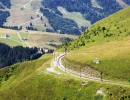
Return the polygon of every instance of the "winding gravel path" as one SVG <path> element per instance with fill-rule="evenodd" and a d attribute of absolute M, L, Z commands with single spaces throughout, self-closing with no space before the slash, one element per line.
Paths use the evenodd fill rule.
<path fill-rule="evenodd" d="M 130 84 L 128 83 L 126 83 L 122 81 L 115 81 L 102 79 L 101 81 L 101 78 L 93 77 L 84 75 L 84 74 L 78 72 L 64 67 L 63 63 L 62 65 L 62 59 L 69 53 L 59 53 L 59 57 L 58 55 L 55 59 L 54 57 L 55 60 L 52 61 L 56 61 L 56 64 L 58 64 L 54 66 L 56 66 L 61 70 L 75 77 L 80 78 L 86 79 L 92 81 L 94 81 L 107 84 L 116 85 L 125 87 L 129 87 L 130 89 Z"/>

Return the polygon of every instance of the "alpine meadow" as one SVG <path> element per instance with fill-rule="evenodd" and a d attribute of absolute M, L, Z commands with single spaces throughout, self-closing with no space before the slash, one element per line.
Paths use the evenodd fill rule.
<path fill-rule="evenodd" d="M 130 100 L 130 6 L 130 0 L 0 0 L 0 100 Z"/>

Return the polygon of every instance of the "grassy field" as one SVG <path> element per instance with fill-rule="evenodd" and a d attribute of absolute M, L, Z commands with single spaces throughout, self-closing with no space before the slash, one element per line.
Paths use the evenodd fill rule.
<path fill-rule="evenodd" d="M 24 46 L 26 45 L 21 42 L 16 41 L 12 39 L 10 39 L 0 38 L 0 43 L 4 43 L 11 46 L 11 47 L 16 46 Z"/>
<path fill-rule="evenodd" d="M 130 62 L 129 63 L 130 57 L 129 58 L 130 50 L 129 52 L 130 47 L 130 43 L 129 45 L 130 39 L 130 24 L 129 26 L 130 20 L 130 7 L 127 8 L 116 13 L 98 22 L 93 25 L 80 36 L 79 39 L 76 40 L 70 43 L 69 44 L 68 49 L 70 52 L 66 58 L 71 66 L 75 66 L 75 70 L 77 64 L 83 67 L 88 67 L 88 66 L 94 69 L 100 71 L 98 72 L 103 72 L 103 77 L 105 78 L 117 80 L 122 80 L 129 81 L 130 79 L 129 75 L 130 77 L 129 71 L 130 73 L 130 66 L 129 68 Z M 97 58 L 99 58 L 100 62 L 100 64 L 96 64 L 92 61 Z"/>
<path fill-rule="evenodd" d="M 29 39 L 30 38 L 30 34 L 26 32 L 21 32 L 19 33 L 21 37 L 22 38 Z"/>
<path fill-rule="evenodd" d="M 45 32 L 33 31 L 23 31 L 25 30 L 22 31 L 19 33 L 22 39 L 26 39 L 28 40 L 24 40 L 28 43 L 33 46 L 42 47 L 42 48 L 44 47 L 53 48 L 54 50 L 56 44 L 56 46 L 63 44 L 62 43 L 62 41 L 61 40 L 65 38 L 75 39 L 79 37 L 76 36 L 63 34 L 49 33 Z M 24 43 L 22 43 L 24 42 L 20 40 L 17 34 L 18 31 L 8 29 L 4 29 L 0 28 L 0 42 L 5 43 L 11 46 L 19 46 L 17 45 L 28 46 Z M 8 38 L 4 38 L 7 33 L 10 37 L 11 38 L 6 39 Z M 52 44 L 54 45 L 49 45 Z"/>
<path fill-rule="evenodd" d="M 98 70 L 103 72 L 105 76 L 105 77 L 110 78 L 115 78 L 125 80 L 126 78 L 127 82 L 130 78 L 130 66 L 129 68 L 130 62 L 130 56 L 129 58 L 130 52 L 130 37 L 128 37 L 125 39 L 120 41 L 116 41 L 105 43 L 101 45 L 99 45 L 88 47 L 87 48 L 83 47 L 77 50 L 75 50 L 69 53 L 67 57 L 66 55 L 66 59 L 70 60 L 72 62 L 78 63 L 82 66 L 85 67 L 89 65 L 90 65 Z M 99 58 L 100 62 L 100 64 L 96 64 L 92 61 L 96 58 Z"/>
<path fill-rule="evenodd" d="M 39 47 L 43 47 L 56 48 L 54 47 L 49 45 L 49 44 L 53 44 L 57 46 L 62 44 L 62 41 L 61 40 L 65 38 L 76 39 L 78 38 L 78 36 L 63 34 L 50 33 L 44 32 L 35 32 L 31 31 L 30 34 L 30 40 L 29 38 L 28 43 Z"/>
<path fill-rule="evenodd" d="M 18 46 L 22 45 L 23 46 L 27 46 L 23 43 L 22 42 L 19 38 L 16 33 L 18 32 L 16 30 L 4 29 L 0 28 L 0 42 L 3 43 L 7 44 L 11 46 Z M 9 38 L 5 38 L 6 34 L 7 35 L 11 36 Z"/>
<path fill-rule="evenodd" d="M 130 89 L 128 88 L 120 87 L 111 85 L 107 85 L 103 84 L 86 81 L 83 79 L 77 79 L 72 77 L 65 74 L 58 75 L 56 74 L 50 73 L 46 71 L 46 68 L 50 67 L 50 63 L 52 56 L 50 55 L 45 55 L 39 59 L 34 61 L 30 61 L 21 63 L 18 63 L 9 67 L 2 69 L 0 69 L 0 99 L 3 100 L 8 100 L 6 99 L 15 100 L 62 100 L 109 100 L 117 100 L 120 98 L 128 98 L 129 100 Z M 100 90 L 103 92 L 104 96 L 96 93 Z"/>

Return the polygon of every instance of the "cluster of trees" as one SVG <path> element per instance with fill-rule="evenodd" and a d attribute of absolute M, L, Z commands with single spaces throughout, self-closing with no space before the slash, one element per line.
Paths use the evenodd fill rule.
<path fill-rule="evenodd" d="M 54 30 L 52 29 L 46 28 L 46 32 L 54 32 Z"/>
<path fill-rule="evenodd" d="M 22 26 L 18 27 L 19 26 L 1 26 L 1 28 L 11 29 L 16 30 L 22 30 Z"/>
<path fill-rule="evenodd" d="M 0 9 L 4 9 L 3 5 L 1 3 L 0 5 Z"/>
<path fill-rule="evenodd" d="M 65 42 L 70 42 L 74 39 L 72 39 L 68 37 L 62 37 L 61 39 L 60 37 L 60 42 L 64 43 Z"/>
<path fill-rule="evenodd" d="M 11 14 L 7 11 L 4 11 L 0 10 L 0 27 L 2 27 L 4 23 L 5 22 L 6 22 L 7 17 L 11 16 L 9 15 Z"/>
<path fill-rule="evenodd" d="M 42 49 L 40 53 L 38 52 L 39 50 L 40 49 L 36 47 L 32 48 L 25 47 L 19 46 L 11 48 L 11 47 L 5 44 L 1 43 L 0 44 L 0 68 L 11 65 L 17 62 L 22 62 L 23 61 L 36 59 L 40 57 L 41 57 L 41 55 L 45 53 Z"/>
<path fill-rule="evenodd" d="M 11 6 L 10 0 L 0 0 L 1 3 L 8 8 L 12 7 Z"/>
<path fill-rule="evenodd" d="M 100 20 L 108 16 L 109 15 L 114 13 L 122 9 L 123 8 L 119 5 L 120 4 L 115 1 L 117 0 L 96 0 L 98 3 L 102 8 L 97 8 L 92 6 L 92 4 L 91 0 L 53 0 L 47 1 L 49 0 L 43 0 L 43 3 L 44 9 L 41 8 L 41 10 L 47 18 L 48 18 L 49 22 L 54 30 L 55 31 L 57 31 L 60 30 L 62 34 L 63 33 L 71 33 L 80 34 L 79 29 L 75 21 L 68 19 L 63 18 L 62 13 L 56 8 L 59 6 L 60 6 L 66 9 L 67 11 L 72 12 L 79 12 L 83 15 L 85 19 L 91 21 L 92 24 L 99 20 Z M 129 0 L 123 0 L 126 2 L 130 2 Z M 69 32 L 68 30 L 69 27 Z"/>
<path fill-rule="evenodd" d="M 34 28 L 34 26 L 32 22 L 30 22 L 30 26 L 26 26 L 27 31 L 28 30 L 32 30 L 37 31 L 37 28 Z M 33 19 L 33 17 L 30 18 Z"/>
<path fill-rule="evenodd" d="M 37 28 L 35 28 L 32 26 L 27 26 L 26 29 L 28 30 L 32 30 L 37 31 Z"/>
<path fill-rule="evenodd" d="M 61 18 L 63 17 L 57 15 L 53 12 L 48 10 L 48 9 L 41 8 L 41 12 L 43 12 L 47 19 L 48 17 L 49 21 L 49 22 L 52 27 L 53 27 L 54 31 L 54 32 L 63 33 L 63 34 L 67 33 L 71 34 L 75 34 L 79 35 L 80 33 L 78 26 L 76 22 L 70 19 L 65 18 Z"/>
<path fill-rule="evenodd" d="M 86 44 L 92 42 L 90 43 L 95 42 L 95 39 L 92 37 L 100 35 L 102 32 L 104 36 L 104 38 L 106 38 L 111 37 L 115 34 L 109 33 L 109 28 L 105 27 L 97 26 L 99 27 L 93 28 L 90 30 L 89 29 L 82 33 L 82 35 L 77 39 L 73 41 L 72 39 L 72 42 L 67 42 L 66 40 L 64 44 L 63 42 L 62 48 L 67 48 L 68 50 L 72 50 L 77 48 L 78 50 L 81 46 L 85 46 Z M 92 27 L 94 27 L 93 25 Z"/>
<path fill-rule="evenodd" d="M 11 16 L 10 15 L 9 11 L 6 11 L 0 10 L 0 27 L 3 26 L 4 22 L 6 22 L 7 17 Z M 0 7 L 0 9 L 6 9 L 2 6 L 4 6 L 8 8 L 12 7 L 11 6 L 10 0 L 0 0 L 0 4 L 1 2 Z M 1 5 L 1 4 L 2 4 L 3 5 Z"/>

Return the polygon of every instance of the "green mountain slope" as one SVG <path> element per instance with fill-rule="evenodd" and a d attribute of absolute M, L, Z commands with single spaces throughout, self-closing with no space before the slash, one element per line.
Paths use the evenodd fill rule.
<path fill-rule="evenodd" d="M 89 82 L 82 79 L 77 79 L 73 77 L 67 76 L 69 75 L 63 74 L 59 75 L 47 72 L 46 68 L 50 67 L 51 55 L 46 55 L 39 59 L 34 61 L 30 61 L 22 63 L 19 63 L 9 67 L 2 69 L 0 69 L 0 100 L 26 100 L 73 100 L 103 100 L 112 100 L 122 98 L 129 98 L 130 90 L 129 88 L 117 86 L 101 84 L 92 82 Z M 97 91 L 103 91 L 104 95 L 104 96 L 99 93 L 99 95 Z"/>
<path fill-rule="evenodd" d="M 101 83 L 91 82 L 87 80 L 76 78 L 69 75 L 65 73 L 60 74 L 51 73 L 47 70 L 51 65 L 51 60 L 53 59 L 52 55 L 45 55 L 37 60 L 20 63 L 1 69 L 0 70 L 0 100 L 126 100 L 130 99 L 130 86 L 125 87 L 125 85 L 119 86 Z M 130 28 L 129 24 L 130 20 L 129 16 L 130 12 L 130 8 L 127 8 L 111 16 L 96 23 L 82 34 L 78 39 L 70 43 L 66 43 L 63 48 L 63 49 L 67 47 L 68 51 L 70 51 L 66 58 L 68 61 L 69 68 L 74 65 L 73 69 L 79 69 L 75 66 L 81 66 L 81 68 L 86 68 L 86 75 L 88 71 L 89 71 L 87 67 L 91 67 L 91 69 L 96 70 L 103 73 L 103 78 L 111 79 L 116 80 L 121 80 L 125 83 L 129 84 L 130 74 L 129 75 L 130 69 L 129 64 L 130 56 L 129 58 L 130 52 L 130 35 L 129 37 Z M 92 61 L 96 58 L 99 58 L 100 61 L 99 64 L 96 64 Z"/>
<path fill-rule="evenodd" d="M 72 42 L 65 45 L 64 46 L 68 45 L 68 47 L 67 47 L 70 52 L 66 58 L 72 66 L 76 65 L 78 64 L 84 68 L 90 67 L 94 69 L 94 70 L 98 70 L 99 72 L 103 72 L 103 76 L 104 78 L 113 79 L 117 79 L 129 81 L 130 79 L 129 75 L 130 76 L 129 72 L 130 70 L 130 66 L 129 68 L 130 62 L 129 63 L 130 58 L 129 56 L 130 52 L 129 50 L 130 48 L 130 25 L 129 27 L 130 19 L 130 7 L 129 7 L 110 16 L 96 23 L 87 30 L 76 40 Z M 99 64 L 95 64 L 94 61 L 97 57 L 98 58 L 100 62 Z M 87 73 L 88 71 L 89 70 L 84 71 Z M 76 66 L 74 69 L 76 70 Z"/>

